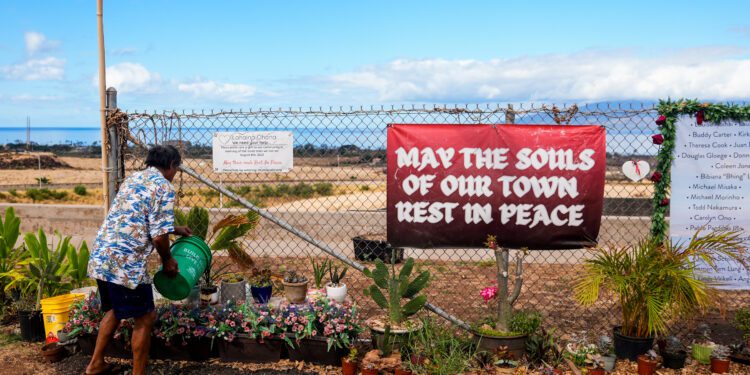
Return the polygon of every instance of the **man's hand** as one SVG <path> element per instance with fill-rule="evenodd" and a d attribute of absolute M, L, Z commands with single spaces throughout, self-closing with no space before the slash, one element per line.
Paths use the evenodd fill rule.
<path fill-rule="evenodd" d="M 174 229 L 174 234 L 182 236 L 190 236 L 192 235 L 192 231 L 189 227 L 185 226 L 175 226 Z"/>
<path fill-rule="evenodd" d="M 163 263 L 163 271 L 168 278 L 172 278 L 176 277 L 179 272 L 179 270 L 178 265 L 174 258 L 170 257 L 165 261 Z"/>

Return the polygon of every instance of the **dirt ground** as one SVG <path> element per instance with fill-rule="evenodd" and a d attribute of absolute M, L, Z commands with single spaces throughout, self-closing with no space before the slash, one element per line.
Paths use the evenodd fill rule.
<path fill-rule="evenodd" d="M 193 374 L 198 375 L 214 374 L 223 375 L 246 374 L 288 375 L 300 375 L 315 374 L 332 375 L 341 373 L 340 367 L 326 367 L 284 360 L 274 364 L 257 364 L 223 363 L 216 359 L 206 362 L 150 361 L 148 374 L 161 375 Z M 72 355 L 55 364 L 46 363 L 37 353 L 41 344 L 31 344 L 15 342 L 10 344 L 0 345 L 0 367 L 5 375 L 59 374 L 63 375 L 82 374 L 90 357 L 77 354 Z M 706 375 L 711 373 L 708 367 L 691 361 L 683 370 L 659 369 L 656 374 L 665 375 Z M 626 361 L 618 361 L 616 370 L 610 373 L 614 375 L 637 374 L 637 364 Z M 522 367 L 515 369 L 498 370 L 493 374 L 525 374 L 534 375 L 540 373 Z M 130 361 L 108 358 L 110 362 L 117 363 L 123 370 L 117 374 L 127 375 L 131 373 Z M 750 366 L 731 363 L 730 374 L 750 374 Z M 575 373 L 569 370 L 564 373 L 568 375 Z M 491 374 L 485 371 L 481 374 Z"/>

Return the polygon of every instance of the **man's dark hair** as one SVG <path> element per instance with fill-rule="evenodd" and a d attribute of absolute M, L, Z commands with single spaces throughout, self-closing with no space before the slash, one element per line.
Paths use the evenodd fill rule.
<path fill-rule="evenodd" d="M 156 145 L 149 149 L 145 164 L 150 167 L 155 167 L 163 169 L 168 169 L 173 166 L 178 167 L 181 163 L 181 156 L 177 148 L 171 145 Z"/>

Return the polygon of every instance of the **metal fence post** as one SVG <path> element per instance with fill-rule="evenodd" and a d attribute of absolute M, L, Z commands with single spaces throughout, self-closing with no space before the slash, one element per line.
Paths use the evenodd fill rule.
<path fill-rule="evenodd" d="M 108 198 L 107 207 L 110 207 L 117 192 L 118 183 L 121 179 L 124 166 L 121 165 L 120 148 L 120 141 L 118 131 L 118 125 L 107 123 L 108 129 L 109 147 L 108 164 L 107 169 L 109 170 L 108 179 Z M 106 90 L 106 101 L 107 117 L 117 109 L 117 90 L 111 87 Z"/>

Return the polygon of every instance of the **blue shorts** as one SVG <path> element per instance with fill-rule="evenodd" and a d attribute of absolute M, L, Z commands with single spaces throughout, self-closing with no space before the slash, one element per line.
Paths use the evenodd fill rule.
<path fill-rule="evenodd" d="M 124 286 L 101 280 L 97 280 L 98 289 L 101 301 L 101 306 L 103 313 L 113 309 L 116 319 L 138 318 L 154 311 L 153 291 L 151 284 L 139 284 L 136 289 L 130 289 Z"/>

